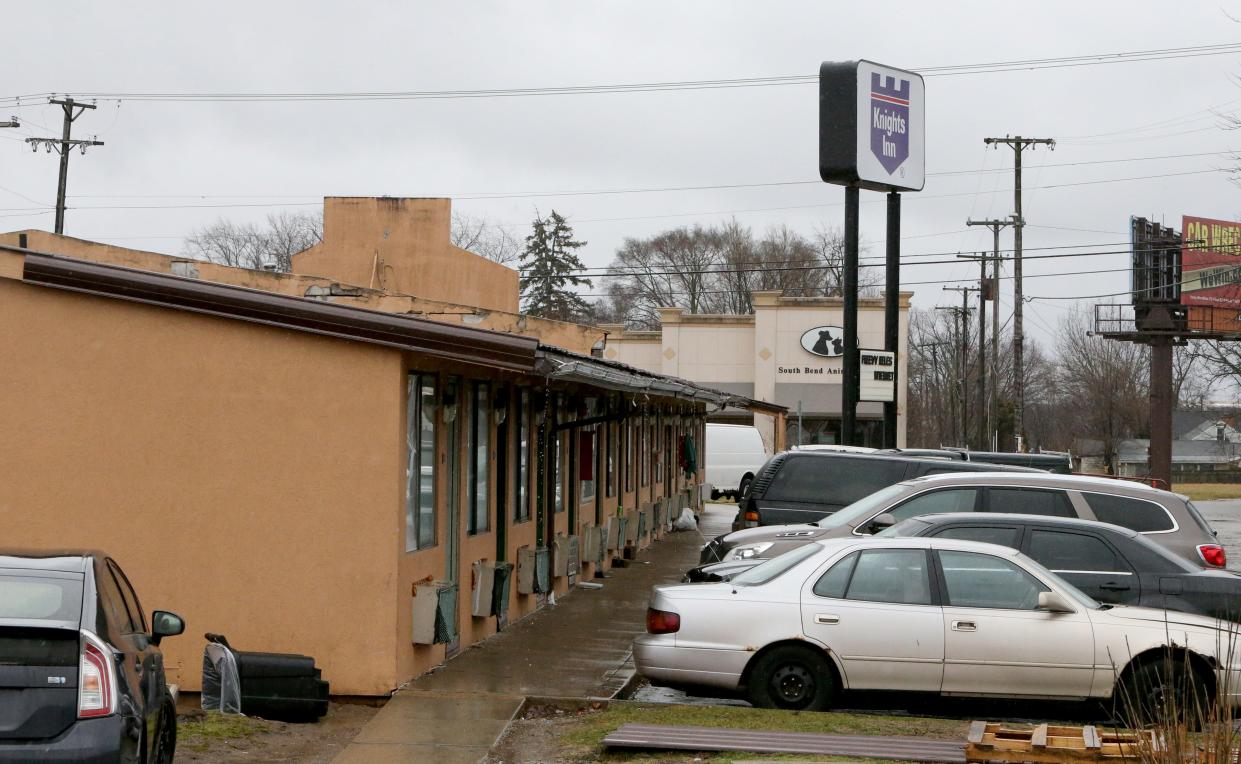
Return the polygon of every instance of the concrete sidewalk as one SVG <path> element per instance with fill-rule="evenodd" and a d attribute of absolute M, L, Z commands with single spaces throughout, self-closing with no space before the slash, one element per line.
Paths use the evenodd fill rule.
<path fill-rule="evenodd" d="M 630 641 L 645 630 L 645 614 L 652 585 L 679 581 L 685 570 L 696 564 L 703 539 L 699 532 L 671 533 L 654 543 L 627 567 L 610 570 L 601 590 L 577 588 L 552 607 L 547 607 L 463 653 L 393 696 L 334 762 L 340 764 L 433 761 L 448 764 L 478 762 L 496 742 L 526 696 L 569 697 L 611 697 L 631 678 Z M 721 507 L 720 512 L 731 514 L 731 507 Z"/>

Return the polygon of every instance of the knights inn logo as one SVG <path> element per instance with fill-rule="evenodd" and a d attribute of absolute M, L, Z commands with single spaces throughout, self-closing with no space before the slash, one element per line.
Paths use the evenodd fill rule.
<path fill-rule="evenodd" d="M 909 99 L 911 86 L 909 80 L 898 80 L 892 76 L 883 77 L 875 71 L 871 75 L 871 150 L 890 176 L 909 158 Z"/>

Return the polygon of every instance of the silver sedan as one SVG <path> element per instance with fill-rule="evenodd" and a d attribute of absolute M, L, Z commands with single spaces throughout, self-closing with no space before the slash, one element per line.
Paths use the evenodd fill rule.
<path fill-rule="evenodd" d="M 1239 640 L 1224 627 L 1205 617 L 1145 608 L 1101 605 L 1016 550 L 989 544 L 933 538 L 869 539 L 822 540 L 799 547 L 722 583 L 670 585 L 654 588 L 648 613 L 648 633 L 634 640 L 637 670 L 656 684 L 742 689 L 756 706 L 794 709 L 828 709 L 841 690 L 883 690 L 979 696 L 1073 699 L 1116 697 L 1145 718 L 1171 692 L 1189 694 L 1203 708 L 1219 694 L 1233 706 L 1241 703 L 1234 651 Z"/>

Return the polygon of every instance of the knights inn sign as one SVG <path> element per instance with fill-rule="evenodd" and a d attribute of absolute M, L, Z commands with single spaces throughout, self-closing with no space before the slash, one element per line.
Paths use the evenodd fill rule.
<path fill-rule="evenodd" d="M 824 62 L 820 70 L 820 174 L 823 181 L 878 191 L 920 191 L 925 183 L 924 129 L 925 125 L 925 91 L 922 77 L 916 73 L 861 60 L 849 62 Z"/>

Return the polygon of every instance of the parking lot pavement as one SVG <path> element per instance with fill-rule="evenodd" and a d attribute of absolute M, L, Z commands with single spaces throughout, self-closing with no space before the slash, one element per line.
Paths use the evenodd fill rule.
<path fill-rule="evenodd" d="M 633 673 L 628 659 L 632 638 L 645 630 L 645 614 L 652 585 L 678 581 L 683 572 L 697 562 L 703 538 L 696 532 L 677 532 L 656 541 L 626 566 L 609 571 L 601 590 L 580 589 L 462 653 L 434 671 L 415 680 L 379 711 L 335 762 L 339 764 L 434 761 L 448 763 L 478 761 L 496 741 L 526 696 L 587 698 L 609 696 L 622 687 Z"/>
<path fill-rule="evenodd" d="M 1219 541 L 1226 548 L 1228 559 L 1228 569 L 1241 573 L 1241 500 L 1214 500 L 1210 501 L 1195 501 L 1194 504 L 1217 531 Z"/>

